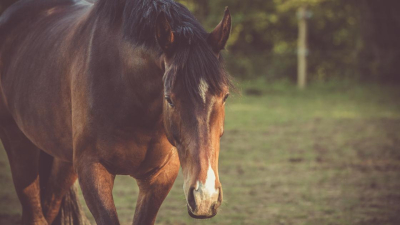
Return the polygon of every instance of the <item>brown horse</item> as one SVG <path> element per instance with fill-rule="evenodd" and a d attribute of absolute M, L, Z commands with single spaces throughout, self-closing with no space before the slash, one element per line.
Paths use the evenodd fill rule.
<path fill-rule="evenodd" d="M 153 224 L 160 206 L 174 183 L 181 164 L 184 178 L 184 190 L 189 214 L 196 218 L 208 218 L 215 215 L 222 201 L 222 191 L 218 171 L 218 159 L 224 119 L 224 104 L 228 94 L 230 82 L 223 68 L 220 53 L 227 41 L 231 26 L 231 17 L 227 9 L 221 22 L 211 33 L 207 33 L 188 10 L 183 6 L 170 0 L 99 0 L 93 4 L 83 1 L 61 0 L 32 0 L 17 2 L 0 17 L 0 136 L 8 155 L 16 191 L 23 208 L 23 224 L 52 224 L 59 211 L 61 199 L 78 177 L 86 203 L 98 224 L 119 224 L 112 194 L 115 175 L 130 175 L 136 179 L 140 190 L 134 218 L 134 224 Z M 46 187 L 41 187 L 39 167 L 39 158 L 43 152 L 54 158 Z M 40 197 L 40 188 L 47 190 Z"/>

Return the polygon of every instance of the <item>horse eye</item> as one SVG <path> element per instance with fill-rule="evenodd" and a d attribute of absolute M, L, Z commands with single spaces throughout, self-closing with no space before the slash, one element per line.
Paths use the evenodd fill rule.
<path fill-rule="evenodd" d="M 174 107 L 174 105 L 170 97 L 171 96 L 165 96 L 165 98 L 168 103 L 171 107 Z"/>
<path fill-rule="evenodd" d="M 230 93 L 226 94 L 223 100 L 223 102 L 226 102 L 227 98 L 228 100 L 229 94 Z"/>

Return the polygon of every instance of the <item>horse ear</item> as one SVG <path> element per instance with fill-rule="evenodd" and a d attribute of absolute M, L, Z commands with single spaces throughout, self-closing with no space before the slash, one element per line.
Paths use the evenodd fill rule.
<path fill-rule="evenodd" d="M 158 15 L 156 25 L 156 38 L 159 45 L 164 52 L 170 52 L 172 49 L 174 42 L 174 35 L 171 27 L 169 22 L 168 21 L 164 12 L 162 12 Z"/>
<path fill-rule="evenodd" d="M 231 29 L 231 16 L 228 7 L 226 7 L 223 19 L 221 21 L 216 27 L 209 35 L 208 38 L 208 42 L 216 53 L 218 53 L 222 50 L 224 49 L 230 35 Z"/>

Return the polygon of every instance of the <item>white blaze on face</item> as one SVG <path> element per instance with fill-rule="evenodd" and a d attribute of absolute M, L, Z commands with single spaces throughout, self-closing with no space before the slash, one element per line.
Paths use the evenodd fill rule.
<path fill-rule="evenodd" d="M 205 185 L 204 185 L 206 189 L 211 194 L 218 191 L 215 188 L 215 179 L 216 181 L 215 173 L 210 164 L 207 172 L 207 176 Z"/>
<path fill-rule="evenodd" d="M 199 92 L 202 99 L 205 104 L 206 101 L 206 94 L 208 90 L 209 87 L 206 81 L 202 78 L 200 80 L 199 88 Z"/>
<path fill-rule="evenodd" d="M 207 175 L 205 182 L 197 181 L 194 193 L 194 197 L 198 208 L 197 209 L 197 214 L 202 215 L 206 214 L 209 212 L 210 208 L 214 203 L 218 201 L 219 193 L 218 189 L 215 188 L 215 184 L 216 178 L 215 173 L 211 166 L 211 164 L 209 164 Z"/>

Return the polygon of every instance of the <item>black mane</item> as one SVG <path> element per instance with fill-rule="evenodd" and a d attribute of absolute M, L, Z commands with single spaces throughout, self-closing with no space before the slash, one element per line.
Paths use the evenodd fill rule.
<path fill-rule="evenodd" d="M 123 26 L 124 37 L 136 46 L 142 46 L 146 48 L 155 49 L 161 53 L 161 50 L 157 43 L 155 33 L 157 16 L 163 12 L 170 24 L 177 42 L 172 58 L 172 69 L 166 72 L 164 78 L 166 90 L 167 93 L 176 80 L 183 81 L 191 97 L 199 99 L 199 85 L 202 78 L 207 83 L 212 94 L 217 94 L 221 92 L 223 87 L 231 85 L 230 80 L 223 68 L 222 60 L 218 60 L 216 55 L 207 42 L 208 34 L 201 25 L 186 7 L 171 0 L 127 0 L 123 10 Z M 115 0 L 117 3 L 124 0 Z M 110 5 L 106 7 L 112 8 Z"/>
<path fill-rule="evenodd" d="M 193 16 L 188 9 L 184 6 L 171 0 L 128 0 L 123 14 L 124 24 L 123 23 L 124 34 L 137 45 L 144 45 L 147 47 L 158 47 L 155 37 L 155 30 L 156 20 L 159 14 L 163 11 L 175 34 L 182 39 L 179 41 L 187 41 L 189 43 L 196 40 L 205 39 L 208 35 L 197 20 Z"/>

